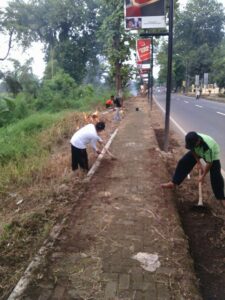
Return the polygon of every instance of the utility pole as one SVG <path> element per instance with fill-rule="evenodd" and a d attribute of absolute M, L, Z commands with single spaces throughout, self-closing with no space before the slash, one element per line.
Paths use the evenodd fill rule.
<path fill-rule="evenodd" d="M 168 63 L 167 82 L 166 102 L 165 125 L 164 140 L 164 151 L 166 152 L 168 151 L 169 139 L 169 133 L 170 113 L 171 93 L 172 72 L 172 65 L 173 45 L 173 23 L 174 5 L 173 0 L 169 0 L 169 29 L 168 48 Z"/>
<path fill-rule="evenodd" d="M 150 62 L 151 70 L 151 101 L 150 106 L 152 111 L 153 99 L 153 78 L 154 80 L 153 75 L 153 37 L 151 37 L 151 51 L 150 49 L 151 57 L 151 64 Z"/>
<path fill-rule="evenodd" d="M 150 85 L 151 79 L 151 71 L 150 67 L 151 69 L 151 64 L 148 72 L 148 86 L 147 84 L 148 88 L 148 103 L 150 103 L 150 89 L 151 83 Z"/>

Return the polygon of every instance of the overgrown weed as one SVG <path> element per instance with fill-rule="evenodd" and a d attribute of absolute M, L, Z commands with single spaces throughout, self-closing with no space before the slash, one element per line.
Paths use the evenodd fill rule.
<path fill-rule="evenodd" d="M 55 171 L 65 158 L 61 157 L 56 157 L 52 162 L 49 158 L 58 147 L 64 144 L 67 146 L 66 142 L 75 130 L 80 127 L 83 121 L 83 114 L 67 112 L 62 115 L 58 115 L 48 120 L 44 126 L 43 122 L 48 118 L 48 114 L 44 116 L 44 119 L 38 117 L 32 123 L 29 116 L 29 121 L 18 122 L 19 124 L 5 128 L 5 131 L 1 128 L 2 135 L 0 139 L 0 157 L 1 161 L 0 168 L 0 189 L 2 193 L 12 185 L 31 184 L 51 176 L 55 177 L 59 173 Z M 54 169 L 54 172 L 48 170 L 48 163 L 50 166 L 50 170 Z M 31 124 L 32 129 L 29 129 L 28 124 Z M 39 122 L 43 124 L 38 126 Z M 42 125 L 43 130 L 40 129 Z"/>

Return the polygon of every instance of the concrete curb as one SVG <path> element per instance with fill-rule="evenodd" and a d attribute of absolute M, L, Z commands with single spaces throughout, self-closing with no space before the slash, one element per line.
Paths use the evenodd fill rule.
<path fill-rule="evenodd" d="M 24 274 L 18 282 L 17 284 L 8 298 L 8 300 L 16 300 L 21 299 L 25 290 L 28 286 L 31 281 L 32 275 L 35 270 L 37 270 L 43 261 L 49 250 L 54 244 L 54 243 L 60 234 L 62 230 L 64 223 L 65 225 L 66 217 L 61 223 L 61 224 L 54 226 L 51 232 L 49 237 L 43 244 L 43 245 L 33 259 L 25 271 Z"/>
<path fill-rule="evenodd" d="M 100 164 L 102 159 L 104 156 L 104 155 L 115 137 L 118 132 L 118 129 L 116 129 L 111 136 L 109 140 L 103 149 L 101 154 L 98 157 L 92 167 L 89 171 L 86 178 L 85 177 L 84 182 L 86 182 L 90 181 L 90 180 L 96 171 Z"/>

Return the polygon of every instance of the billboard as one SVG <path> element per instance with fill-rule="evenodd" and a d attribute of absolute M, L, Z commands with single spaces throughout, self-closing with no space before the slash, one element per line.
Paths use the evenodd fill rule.
<path fill-rule="evenodd" d="M 166 27 L 165 20 L 165 5 L 164 0 L 124 0 L 125 28 L 128 30 L 136 29 L 159 28 L 164 28 Z"/>
<path fill-rule="evenodd" d="M 139 70 L 143 69 L 141 70 L 147 70 L 151 69 L 151 67 L 150 63 L 145 63 L 141 64 L 137 64 L 139 65 L 137 66 Z"/>
<path fill-rule="evenodd" d="M 144 74 L 148 74 L 150 69 L 141 69 L 138 71 L 140 72 L 138 73 L 143 75 Z"/>
<path fill-rule="evenodd" d="M 151 47 L 150 49 L 151 44 L 151 40 L 149 39 L 138 39 L 136 42 L 136 48 L 138 61 L 142 61 L 140 62 L 146 61 L 150 61 L 151 55 Z"/>
<path fill-rule="evenodd" d="M 151 39 L 138 39 L 136 42 L 137 63 L 137 66 L 139 70 L 145 70 L 145 71 L 150 69 L 151 57 Z"/>

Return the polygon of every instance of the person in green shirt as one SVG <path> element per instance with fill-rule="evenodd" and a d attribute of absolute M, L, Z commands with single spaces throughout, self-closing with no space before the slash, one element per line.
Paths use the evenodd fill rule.
<path fill-rule="evenodd" d="M 219 146 L 213 138 L 209 136 L 204 134 L 191 131 L 185 137 L 186 147 L 189 151 L 180 159 L 178 163 L 174 174 L 172 180 L 168 182 L 160 185 L 163 188 L 173 188 L 177 185 L 180 185 L 187 176 L 189 174 L 196 164 L 201 171 L 201 176 L 198 181 L 202 183 L 207 173 L 210 172 L 210 177 L 212 189 L 216 199 L 221 201 L 221 203 L 225 208 L 224 182 L 223 177 L 221 173 L 221 165 L 219 157 L 219 153 L 220 151 Z M 205 166 L 202 165 L 200 161 L 201 157 L 205 162 Z"/>

